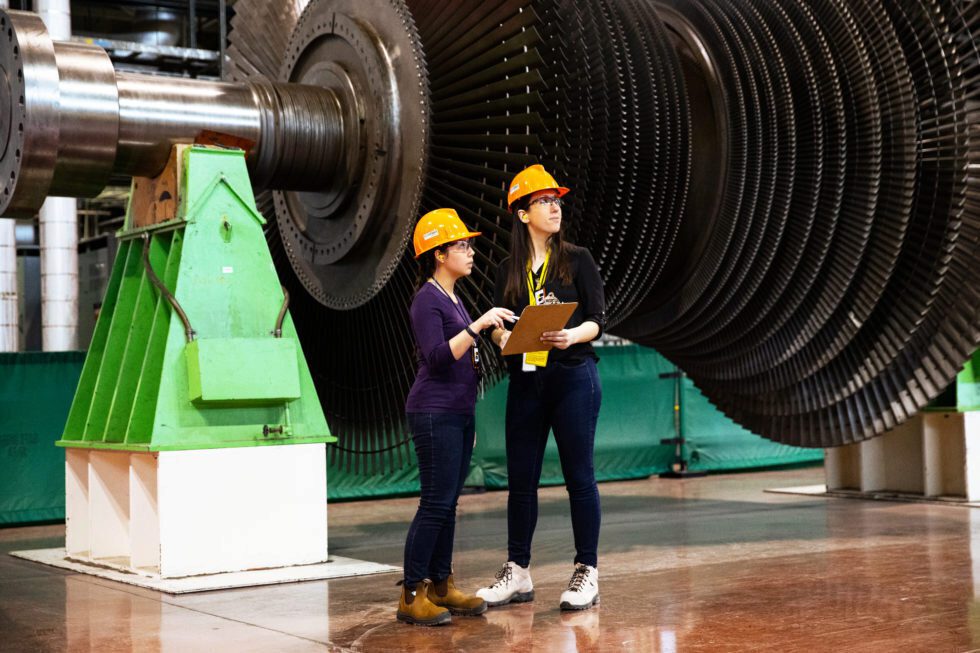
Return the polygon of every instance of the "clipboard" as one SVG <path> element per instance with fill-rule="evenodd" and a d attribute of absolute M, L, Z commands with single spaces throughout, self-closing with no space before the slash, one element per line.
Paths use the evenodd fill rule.
<path fill-rule="evenodd" d="M 535 351 L 548 351 L 554 347 L 550 344 L 541 342 L 540 337 L 545 332 L 562 330 L 577 307 L 579 302 L 537 305 L 525 307 L 505 346 L 502 351 L 503 355 L 520 354 Z"/>

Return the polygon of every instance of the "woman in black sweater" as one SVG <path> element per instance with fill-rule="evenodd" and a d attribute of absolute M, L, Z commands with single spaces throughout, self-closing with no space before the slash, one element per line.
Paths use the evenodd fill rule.
<path fill-rule="evenodd" d="M 598 359 L 590 343 L 600 335 L 605 322 L 604 296 L 600 274 L 589 250 L 563 241 L 561 229 L 561 197 L 569 192 L 538 164 L 519 173 L 509 186 L 508 203 L 514 215 L 510 256 L 497 267 L 494 304 L 520 313 L 525 306 L 555 301 L 579 303 L 564 330 L 543 333 L 542 342 L 551 344 L 554 349 L 506 357 L 510 379 L 507 402 L 506 437 L 509 494 L 508 501 L 508 560 L 497 573 L 495 583 L 476 592 L 490 606 L 533 600 L 534 594 L 529 569 L 532 538 L 537 519 L 537 491 L 549 430 L 554 432 L 570 504 L 576 555 L 571 579 L 559 602 L 562 610 L 586 609 L 598 603 L 597 549 L 601 514 L 593 463 L 595 429 L 601 401 L 601 387 L 595 364 Z M 492 339 L 502 349 L 509 338 L 511 325 L 493 330 Z"/>

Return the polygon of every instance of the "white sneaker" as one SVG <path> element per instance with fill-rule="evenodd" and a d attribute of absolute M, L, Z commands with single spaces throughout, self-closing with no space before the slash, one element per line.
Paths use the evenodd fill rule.
<path fill-rule="evenodd" d="M 599 603 L 598 582 L 598 569 L 581 563 L 577 563 L 566 590 L 560 596 L 560 610 L 582 610 L 587 609 Z"/>
<path fill-rule="evenodd" d="M 486 601 L 488 607 L 494 607 L 512 603 L 519 603 L 533 601 L 534 597 L 533 585 L 530 575 L 529 570 L 521 567 L 512 561 L 507 561 L 495 575 L 495 581 L 492 585 L 477 590 L 476 595 Z"/>

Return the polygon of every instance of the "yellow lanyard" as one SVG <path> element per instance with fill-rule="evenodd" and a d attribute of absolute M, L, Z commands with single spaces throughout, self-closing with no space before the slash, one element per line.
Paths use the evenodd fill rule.
<path fill-rule="evenodd" d="M 536 291 L 542 291 L 546 278 L 548 265 L 551 252 L 547 252 L 545 257 L 538 280 L 538 284 L 534 284 L 530 261 L 528 264 L 527 273 L 527 286 L 529 294 L 529 305 L 537 305 Z M 537 351 L 524 354 L 524 362 L 525 369 L 537 367 L 546 367 L 548 358 L 548 351 Z"/>
<path fill-rule="evenodd" d="M 547 269 L 550 257 L 550 251 L 545 256 L 540 275 L 536 285 L 533 280 L 533 275 L 529 261 L 527 268 L 527 285 L 529 293 L 529 305 L 537 305 L 535 292 L 542 289 L 546 280 Z"/>

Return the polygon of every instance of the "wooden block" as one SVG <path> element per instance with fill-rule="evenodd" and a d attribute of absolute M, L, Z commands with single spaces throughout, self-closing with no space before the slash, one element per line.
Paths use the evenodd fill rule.
<path fill-rule="evenodd" d="M 133 221 L 132 228 L 138 228 L 153 225 L 176 218 L 178 209 L 177 192 L 182 169 L 183 152 L 189 145 L 180 144 L 173 147 L 167 163 L 163 171 L 155 177 L 134 177 L 129 211 Z"/>

